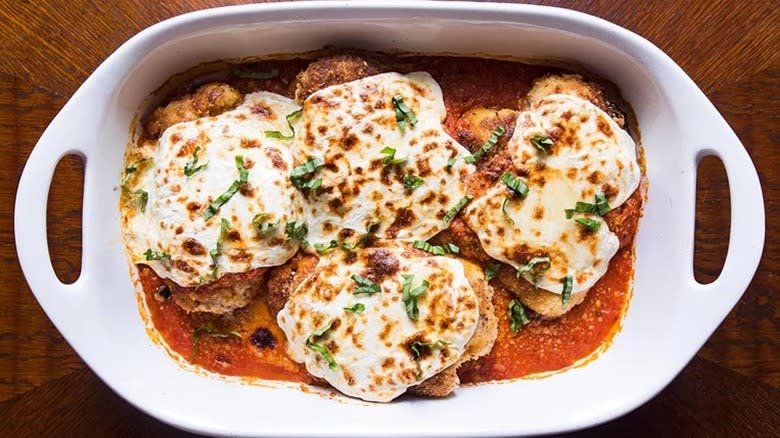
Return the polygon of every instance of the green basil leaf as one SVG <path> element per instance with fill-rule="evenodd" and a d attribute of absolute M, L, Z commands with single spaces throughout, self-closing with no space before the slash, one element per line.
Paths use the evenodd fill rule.
<path fill-rule="evenodd" d="M 464 162 L 465 161 L 470 164 L 473 164 L 478 161 L 497 143 L 499 138 L 507 132 L 503 126 L 497 126 L 492 132 L 488 139 L 475 153 L 464 158 Z"/>
<path fill-rule="evenodd" d="M 511 191 L 512 193 L 521 197 L 525 197 L 528 193 L 529 190 L 527 185 L 520 179 L 508 172 L 504 172 L 502 175 L 501 180 Z"/>
<path fill-rule="evenodd" d="M 564 306 L 567 305 L 570 299 L 573 287 L 573 277 L 570 275 L 566 275 L 562 281 L 563 285 L 562 292 L 562 303 Z"/>
<path fill-rule="evenodd" d="M 348 311 L 348 312 L 360 314 L 361 313 L 365 310 L 365 305 L 361 303 L 357 303 L 350 307 L 344 307 L 344 310 Z"/>
<path fill-rule="evenodd" d="M 197 164 L 199 160 L 198 157 L 198 153 L 202 150 L 201 146 L 196 146 L 195 150 L 193 151 L 191 160 L 185 164 L 184 168 L 184 172 L 185 176 L 189 177 L 200 171 L 206 169 L 208 165 L 208 162 L 203 164 L 199 166 Z"/>
<path fill-rule="evenodd" d="M 595 232 L 599 230 L 602 222 L 589 218 L 576 218 L 575 221 L 576 222 L 584 227 L 591 232 Z"/>
<path fill-rule="evenodd" d="M 430 284 L 427 280 L 423 280 L 420 286 L 412 289 L 412 285 L 414 277 L 413 275 L 408 275 L 404 274 L 402 276 L 404 280 L 403 285 L 403 289 L 402 300 L 405 306 L 407 314 L 411 320 L 417 320 L 419 317 L 419 310 L 417 304 L 417 298 L 421 295 L 426 292 L 430 285 Z"/>
<path fill-rule="evenodd" d="M 314 179 L 316 180 L 307 179 L 307 177 L 313 174 L 325 164 L 320 158 L 311 158 L 306 162 L 294 168 L 290 174 L 290 180 L 295 187 L 302 189 L 315 189 L 320 187 L 322 183 L 322 179 Z"/>
<path fill-rule="evenodd" d="M 598 215 L 602 216 L 606 215 L 611 209 L 611 208 L 606 197 L 603 193 L 597 193 L 595 196 L 596 209 L 598 210 Z"/>
<path fill-rule="evenodd" d="M 269 213 L 258 213 L 253 217 L 252 222 L 258 231 L 259 234 L 264 235 L 270 234 L 280 223 L 280 221 L 272 222 L 273 215 Z"/>
<path fill-rule="evenodd" d="M 508 205 L 511 200 L 511 196 L 507 196 L 502 203 L 502 207 L 501 207 L 503 215 L 512 225 L 516 225 L 514 221 L 509 214 L 507 210 Z"/>
<path fill-rule="evenodd" d="M 509 303 L 508 310 L 508 314 L 510 322 L 510 330 L 514 333 L 518 332 L 522 326 L 526 325 L 531 322 L 527 317 L 525 313 L 524 308 L 520 302 L 513 298 Z"/>
<path fill-rule="evenodd" d="M 305 222 L 298 223 L 295 221 L 287 221 L 285 228 L 286 240 L 295 240 L 299 242 L 302 248 L 307 248 L 309 244 L 306 238 L 308 233 L 308 228 Z"/>
<path fill-rule="evenodd" d="M 143 253 L 147 261 L 170 261 L 172 256 L 168 253 L 158 251 L 151 248 L 149 248 Z"/>
<path fill-rule="evenodd" d="M 355 274 L 350 277 L 357 285 L 353 292 L 355 294 L 365 294 L 370 295 L 382 292 L 380 285 L 375 283 L 369 279 Z"/>
<path fill-rule="evenodd" d="M 537 134 L 533 135 L 530 139 L 531 144 L 538 150 L 544 153 L 548 153 L 550 148 L 552 147 L 554 143 L 552 139 L 542 134 Z"/>
<path fill-rule="evenodd" d="M 424 180 L 416 175 L 410 174 L 406 174 L 403 178 L 403 183 L 405 188 L 408 189 L 413 190 L 418 187 L 424 184 Z"/>
<path fill-rule="evenodd" d="M 392 166 L 405 164 L 407 161 L 407 157 L 395 158 L 396 149 L 386 146 L 379 152 L 384 155 L 382 162 L 384 166 Z"/>
<path fill-rule="evenodd" d="M 235 159 L 236 166 L 239 173 L 239 179 L 233 182 L 229 188 L 208 206 L 206 210 L 202 213 L 202 217 L 207 220 L 214 216 L 225 203 L 229 201 L 232 197 L 237 192 L 241 185 L 246 184 L 248 180 L 248 170 L 244 167 L 243 156 L 239 155 Z"/>
<path fill-rule="evenodd" d="M 501 266 L 501 264 L 497 262 L 491 262 L 486 265 L 484 269 L 485 275 L 486 280 L 489 281 L 493 279 L 495 277 L 499 270 Z"/>
<path fill-rule="evenodd" d="M 321 243 L 316 243 L 313 245 L 318 254 L 323 255 L 328 253 L 342 245 L 338 240 L 331 240 L 328 245 Z"/>
<path fill-rule="evenodd" d="M 474 198 L 468 194 L 462 198 L 455 206 L 446 213 L 442 220 L 442 221 L 445 226 L 449 226 L 450 223 L 460 211 L 467 203 Z"/>
<path fill-rule="evenodd" d="M 402 96 L 397 95 L 392 98 L 392 102 L 396 116 L 396 121 L 401 132 L 404 133 L 407 127 L 407 123 L 413 127 L 417 125 L 417 120 L 414 114 L 404 101 Z"/>
<path fill-rule="evenodd" d="M 290 135 L 284 135 L 281 131 L 275 130 L 266 130 L 265 135 L 270 138 L 280 139 L 288 141 L 294 139 L 295 135 L 295 131 L 293 126 L 296 121 L 302 116 L 302 108 L 291 113 L 286 116 L 286 120 L 290 131 Z"/>

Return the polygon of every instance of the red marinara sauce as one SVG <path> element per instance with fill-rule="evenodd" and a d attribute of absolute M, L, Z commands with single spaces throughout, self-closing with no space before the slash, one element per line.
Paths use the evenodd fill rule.
<path fill-rule="evenodd" d="M 494 281 L 494 302 L 499 322 L 497 339 L 491 354 L 465 364 L 458 371 L 464 384 L 517 378 L 566 368 L 591 355 L 608 342 L 617 331 L 631 295 L 634 259 L 632 244 L 619 251 L 611 261 L 607 272 L 588 293 L 585 301 L 560 318 L 551 320 L 534 319 L 515 334 L 509 330 L 508 304 L 512 295 Z M 285 337 L 265 303 L 263 290 L 250 305 L 227 316 L 220 316 L 185 312 L 171 300 L 160 296 L 161 279 L 147 266 L 139 264 L 139 277 L 152 324 L 169 348 L 187 361 L 210 371 L 226 375 L 309 383 L 314 382 L 303 366 L 292 361 L 286 354 Z M 534 79 L 547 73 L 559 73 L 560 69 L 516 62 L 474 58 L 411 56 L 407 57 L 385 57 L 381 60 L 393 70 L 405 73 L 415 71 L 428 71 L 442 88 L 447 114 L 444 127 L 456 139 L 455 123 L 464 112 L 475 107 L 515 108 L 529 90 Z M 266 90 L 292 97 L 295 74 L 307 65 L 304 59 L 252 62 L 253 70 L 278 70 L 279 75 L 272 80 L 250 81 L 238 79 L 227 71 L 220 77 L 243 92 Z"/>

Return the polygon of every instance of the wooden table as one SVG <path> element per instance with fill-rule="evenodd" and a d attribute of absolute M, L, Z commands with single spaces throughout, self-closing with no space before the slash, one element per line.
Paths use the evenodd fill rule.
<path fill-rule="evenodd" d="M 776 1 L 702 0 L 677 2 L 638 0 L 626 2 L 580 0 L 537 2 L 581 10 L 607 19 L 636 32 L 654 42 L 684 68 L 719 109 L 741 139 L 759 169 L 766 204 L 767 238 L 763 259 L 756 276 L 743 298 L 690 364 L 662 393 L 644 406 L 618 420 L 582 433 L 587 436 L 626 434 L 645 436 L 780 436 L 780 311 L 776 272 L 780 269 L 780 56 L 780 8 Z M 96 1 L 92 0 L 38 1 L 5 0 L 0 5 L 0 139 L 0 253 L 5 267 L 0 276 L 0 436 L 115 436 L 186 435 L 147 417 L 119 398 L 92 373 L 57 332 L 37 304 L 19 269 L 14 248 L 12 212 L 16 185 L 27 156 L 40 134 L 84 79 L 121 43 L 147 26 L 180 13 L 240 1 L 220 0 L 181 0 L 160 4 L 143 0 Z M 72 156 L 61 161 L 51 191 L 49 203 L 49 240 L 56 270 L 63 280 L 74 281 L 80 269 L 80 206 L 83 164 Z M 706 158 L 700 168 L 697 212 L 696 273 L 702 282 L 716 278 L 725 257 L 728 216 L 728 185 L 720 161 Z"/>

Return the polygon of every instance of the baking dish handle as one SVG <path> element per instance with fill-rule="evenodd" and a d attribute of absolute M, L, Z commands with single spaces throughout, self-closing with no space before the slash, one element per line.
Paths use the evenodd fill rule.
<path fill-rule="evenodd" d="M 29 155 L 18 184 L 14 213 L 14 228 L 16 248 L 21 268 L 31 289 L 35 291 L 39 300 L 49 298 L 64 298 L 65 292 L 80 289 L 85 280 L 84 271 L 84 256 L 86 249 L 82 236 L 82 272 L 73 284 L 64 284 L 57 278 L 52 265 L 48 248 L 47 225 L 47 206 L 49 190 L 56 166 L 64 156 L 72 154 L 79 156 L 84 162 L 85 181 L 84 186 L 86 191 L 88 174 L 88 150 L 81 145 L 89 144 L 87 133 L 74 128 L 83 124 L 68 119 L 73 112 L 63 109 L 45 131 Z"/>
<path fill-rule="evenodd" d="M 696 167 L 702 158 L 712 155 L 718 157 L 724 165 L 728 180 L 730 196 L 730 229 L 727 254 L 720 276 L 714 281 L 705 285 L 696 281 L 693 274 L 693 255 L 691 254 L 690 275 L 692 288 L 697 292 L 734 294 L 733 303 L 716 300 L 707 300 L 695 293 L 699 305 L 706 302 L 721 303 L 723 318 L 749 284 L 756 270 L 762 254 L 765 232 L 765 218 L 763 197 L 760 183 L 756 169 L 744 147 L 732 130 L 723 122 L 724 129 L 710 137 L 710 146 L 701 148 L 695 151 L 694 160 Z"/>

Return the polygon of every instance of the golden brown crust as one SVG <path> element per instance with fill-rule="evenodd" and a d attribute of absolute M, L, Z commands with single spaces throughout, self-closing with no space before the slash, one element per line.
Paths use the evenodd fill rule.
<path fill-rule="evenodd" d="M 276 267 L 270 269 L 268 278 L 266 302 L 273 315 L 276 315 L 286 304 L 291 294 L 306 277 L 313 272 L 319 259 L 315 256 L 299 252 L 293 258 L 283 265 Z"/>
<path fill-rule="evenodd" d="M 457 120 L 455 127 L 456 135 L 459 142 L 473 153 L 483 146 L 498 126 L 503 126 L 506 132 L 498 138 L 498 142 L 476 163 L 477 172 L 469 176 L 469 180 L 467 181 L 469 193 L 475 196 L 480 196 L 492 186 L 511 165 L 511 159 L 506 150 L 506 144 L 513 135 L 518 112 L 510 109 L 496 109 L 477 107 L 467 111 Z"/>
<path fill-rule="evenodd" d="M 174 302 L 188 312 L 203 312 L 219 314 L 227 313 L 247 305 L 257 293 L 263 281 L 266 268 L 259 268 L 247 272 L 226 274 L 215 281 L 201 286 L 183 287 L 168 279 L 163 280 L 171 290 Z"/>
<path fill-rule="evenodd" d="M 243 99 L 243 95 L 237 90 L 229 85 L 221 83 L 209 83 L 200 87 L 192 93 L 178 98 L 163 106 L 156 109 L 147 119 L 145 123 L 145 133 L 150 138 L 157 138 L 169 127 L 177 123 L 194 120 L 206 116 L 214 116 L 236 107 Z"/>
<path fill-rule="evenodd" d="M 625 127 L 625 116 L 612 99 L 610 99 L 610 94 L 604 85 L 596 82 L 587 80 L 582 76 L 578 74 L 553 74 L 543 76 L 535 81 L 527 96 L 520 101 L 518 105 L 521 109 L 526 108 L 531 104 L 551 94 L 565 94 L 575 96 L 589 101 L 604 111 L 612 117 L 619 126 Z"/>
<path fill-rule="evenodd" d="M 502 265 L 496 276 L 496 280 L 505 288 L 509 291 L 525 306 L 539 314 L 545 318 L 556 318 L 561 316 L 579 304 L 583 302 L 587 294 L 587 291 L 571 295 L 569 302 L 564 306 L 562 302 L 562 296 L 558 294 L 534 287 L 532 284 L 523 278 L 517 278 L 515 269 L 508 265 Z"/>
<path fill-rule="evenodd" d="M 477 327 L 472 337 L 466 345 L 464 353 L 458 362 L 421 383 L 409 388 L 408 392 L 415 395 L 431 397 L 445 397 L 461 384 L 456 370 L 465 362 L 476 359 L 489 353 L 492 348 L 497 336 L 497 324 L 498 320 L 492 300 L 493 296 L 493 290 L 484 278 L 484 274 L 480 268 L 472 263 L 465 261 L 463 263 L 466 275 L 478 299 L 480 315 Z"/>
<path fill-rule="evenodd" d="M 374 60 L 354 55 L 345 54 L 325 57 L 312 62 L 306 69 L 297 75 L 296 82 L 295 98 L 300 104 L 309 96 L 315 92 L 326 87 L 356 80 L 383 72 L 383 67 Z"/>

